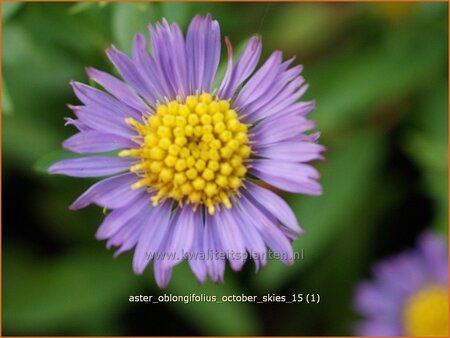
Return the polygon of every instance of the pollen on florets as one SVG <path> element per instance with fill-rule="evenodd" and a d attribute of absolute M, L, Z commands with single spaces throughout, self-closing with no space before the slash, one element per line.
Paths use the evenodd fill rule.
<path fill-rule="evenodd" d="M 247 124 L 240 122 L 237 112 L 231 108 L 228 101 L 215 99 L 209 92 L 200 95 L 188 96 L 185 101 L 177 100 L 156 105 L 156 113 L 139 122 L 132 118 L 125 119 L 127 123 L 136 129 L 139 136 L 140 148 L 121 151 L 119 155 L 139 158 L 140 162 L 129 169 L 142 177 L 132 188 L 147 187 L 156 194 L 151 198 L 155 206 L 160 200 L 169 197 L 181 203 L 190 203 L 194 205 L 204 204 L 210 214 L 214 214 L 216 207 L 222 203 L 226 208 L 231 208 L 230 198 L 242 185 L 248 166 L 251 149 L 249 145 Z"/>

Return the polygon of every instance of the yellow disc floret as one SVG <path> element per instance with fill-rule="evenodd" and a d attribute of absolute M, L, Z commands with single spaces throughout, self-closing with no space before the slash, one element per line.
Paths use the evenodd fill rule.
<path fill-rule="evenodd" d="M 409 298 L 404 307 L 404 318 L 405 334 L 411 336 L 448 336 L 449 325 L 449 321 L 448 317 L 449 313 L 448 291 L 445 287 L 436 285 L 431 285 L 424 288 Z"/>
<path fill-rule="evenodd" d="M 216 207 L 221 203 L 227 208 L 231 208 L 230 197 L 242 186 L 251 153 L 246 125 L 239 121 L 238 114 L 230 106 L 228 101 L 215 99 L 208 92 L 197 96 L 188 96 L 184 102 L 178 100 L 156 105 L 156 113 L 140 122 L 132 118 L 125 119 L 127 123 L 136 129 L 139 136 L 140 148 L 121 151 L 118 155 L 139 158 L 139 163 L 129 169 L 142 178 L 132 188 L 148 187 L 150 191 L 156 192 L 152 199 L 154 206 L 162 199 L 171 198 L 181 203 L 190 203 L 194 205 L 204 204 L 210 214 L 214 214 Z"/>

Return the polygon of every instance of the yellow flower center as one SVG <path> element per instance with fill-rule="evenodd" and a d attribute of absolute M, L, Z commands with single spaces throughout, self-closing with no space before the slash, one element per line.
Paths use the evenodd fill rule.
<path fill-rule="evenodd" d="M 412 295 L 406 303 L 404 310 L 404 323 L 406 335 L 413 336 L 448 336 L 448 317 L 449 313 L 448 294 L 448 290 L 441 286 L 431 285 Z"/>
<path fill-rule="evenodd" d="M 215 99 L 208 92 L 198 96 L 188 96 L 184 103 L 177 100 L 157 105 L 156 113 L 144 119 L 142 123 L 132 118 L 125 119 L 127 123 L 135 128 L 139 136 L 140 148 L 121 151 L 119 155 L 139 158 L 140 162 L 129 169 L 142 177 L 132 188 L 146 187 L 157 193 L 151 198 L 155 207 L 160 200 L 169 197 L 181 203 L 191 203 L 196 207 L 203 203 L 213 215 L 216 207 L 221 203 L 227 208 L 231 208 L 230 196 L 242 185 L 251 151 L 248 140 L 247 125 L 241 123 L 235 110 L 231 109 L 228 101 Z"/>

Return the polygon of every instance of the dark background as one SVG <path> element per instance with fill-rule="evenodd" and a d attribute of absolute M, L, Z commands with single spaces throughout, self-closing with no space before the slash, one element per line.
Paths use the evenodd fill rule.
<path fill-rule="evenodd" d="M 447 136 L 448 80 L 447 3 L 283 3 L 135 3 L 3 3 L 2 182 L 3 335 L 350 335 L 358 317 L 351 307 L 354 288 L 361 279 L 368 278 L 373 263 L 410 246 L 424 229 L 430 229 L 447 237 Z M 102 51 L 112 43 L 129 53 L 132 35 L 164 16 L 179 23 L 183 31 L 194 14 L 211 12 L 220 23 L 222 34 L 229 36 L 237 51 L 254 32 L 263 36 L 263 57 L 280 48 L 286 59 L 296 54 L 296 62 L 305 65 L 304 75 L 310 86 L 305 99 L 317 99 L 317 110 L 311 114 L 322 134 L 321 143 L 327 146 L 326 160 L 318 164 L 324 189 L 323 197 L 286 196 L 307 234 L 293 243 L 296 250 L 304 249 L 304 259 L 289 267 L 275 261 L 256 275 L 250 261 L 240 273 L 227 272 L 224 285 L 206 284 L 200 288 L 185 263 L 177 267 L 169 287 L 160 291 L 154 283 L 151 267 L 139 278 L 132 273 L 130 252 L 117 259 L 93 236 L 103 216 L 100 208 L 92 207 L 76 212 L 68 211 L 68 205 L 94 181 L 46 175 L 47 165 L 61 157 L 60 142 L 75 131 L 70 127 L 63 127 L 63 117 L 71 115 L 64 104 L 77 102 L 67 82 L 72 79 L 87 82 L 83 67 L 90 66 L 113 72 Z M 243 303 L 213 304 L 169 304 L 128 303 L 129 295 L 193 294 L 245 295 L 320 293 L 321 304 L 255 304 Z"/>

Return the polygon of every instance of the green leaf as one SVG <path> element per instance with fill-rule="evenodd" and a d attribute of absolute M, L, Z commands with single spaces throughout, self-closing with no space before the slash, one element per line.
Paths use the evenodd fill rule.
<path fill-rule="evenodd" d="M 365 199 L 373 188 L 379 173 L 379 168 L 384 158 L 384 149 L 380 136 L 369 130 L 355 132 L 347 138 L 343 144 L 332 147 L 328 150 L 326 164 L 319 169 L 322 175 L 321 181 L 323 185 L 323 195 L 319 197 L 314 197 L 294 195 L 289 195 L 287 199 L 294 211 L 300 223 L 305 228 L 305 234 L 293 243 L 294 252 L 304 252 L 304 259 L 296 262 L 290 267 L 284 265 L 279 262 L 272 262 L 255 277 L 255 283 L 261 289 L 275 290 L 280 288 L 308 265 L 313 263 L 318 254 L 326 248 L 330 241 L 343 233 L 358 208 L 364 203 Z"/>
<path fill-rule="evenodd" d="M 14 106 L 11 98 L 6 84 L 4 79 L 2 77 L 2 113 L 7 114 L 12 114 Z"/>
<path fill-rule="evenodd" d="M 86 10 L 90 9 L 91 7 L 95 5 L 95 2 L 78 2 L 71 6 L 68 11 L 69 14 L 74 15 L 85 11 Z"/>
<path fill-rule="evenodd" d="M 309 53 L 313 50 L 322 47 L 345 28 L 344 19 L 349 16 L 349 12 L 345 11 L 340 11 L 339 20 L 336 20 L 336 12 L 337 8 L 333 8 L 326 3 L 292 3 L 287 5 L 278 12 L 276 11 L 264 38 L 267 41 L 275 48 L 279 48 L 288 55 L 299 50 Z"/>
<path fill-rule="evenodd" d="M 261 332 L 254 308 L 249 303 L 239 302 L 227 302 L 219 304 L 215 303 L 199 302 L 194 302 L 187 304 L 177 302 L 168 304 L 178 312 L 182 318 L 190 321 L 189 323 L 195 326 L 203 335 L 235 336 L 259 335 Z M 167 293 L 171 293 L 176 295 L 203 294 L 210 296 L 214 296 L 220 301 L 223 296 L 241 295 L 243 292 L 236 283 L 233 275 L 227 275 L 223 285 L 212 284 L 211 282 L 207 282 L 203 285 L 199 285 L 189 268 L 186 262 L 174 268 L 174 275 L 167 289 Z"/>
<path fill-rule="evenodd" d="M 312 87 L 308 94 L 317 99 L 318 108 L 314 115 L 319 127 L 323 130 L 327 130 L 348 127 L 349 124 L 355 125 L 372 112 L 393 101 L 405 97 L 408 93 L 441 76 L 446 58 L 446 45 L 441 42 L 447 39 L 440 30 L 435 28 L 427 30 L 415 27 L 405 26 L 391 32 L 388 37 L 380 42 L 373 43 L 370 47 L 360 50 L 348 47 L 341 48 L 338 53 L 332 53 L 330 57 L 313 67 L 305 67 L 305 77 Z"/>
<path fill-rule="evenodd" d="M 157 17 L 153 3 L 120 3 L 114 3 L 113 7 L 112 22 L 112 28 L 114 39 L 120 49 L 121 49 L 128 53 L 130 52 L 134 35 L 139 32 L 143 33 L 147 32 L 147 26 L 155 21 Z"/>
<path fill-rule="evenodd" d="M 93 319 L 102 322 L 106 320 L 111 321 L 118 313 L 131 292 L 137 287 L 136 279 L 130 270 L 128 259 L 113 260 L 110 253 L 97 246 L 97 249 L 83 248 L 68 254 L 61 255 L 56 259 L 38 259 L 30 253 L 24 256 L 25 249 L 21 250 L 21 254 L 9 247 L 4 257 L 3 312 L 3 331 L 13 335 L 24 335 L 47 334 L 51 332 L 60 332 L 62 327 L 69 328 L 77 332 L 88 334 L 85 329 Z M 118 332 L 109 332 L 113 334 Z"/>
<path fill-rule="evenodd" d="M 186 27 L 190 19 L 191 13 L 190 14 L 191 4 L 188 2 L 167 2 L 165 1 L 160 3 L 161 7 L 162 16 L 170 22 L 174 22 L 178 24 L 182 29 Z"/>
<path fill-rule="evenodd" d="M 50 128 L 39 120 L 30 116 L 26 117 L 22 114 L 15 114 L 3 120 L 3 153 L 6 159 L 15 165 L 30 171 L 36 161 L 45 154 L 50 152 L 60 145 L 61 136 L 57 131 Z"/>
<path fill-rule="evenodd" d="M 1 4 L 2 10 L 2 18 L 3 24 L 9 20 L 25 3 L 23 2 L 3 2 L 3 0 Z"/>

